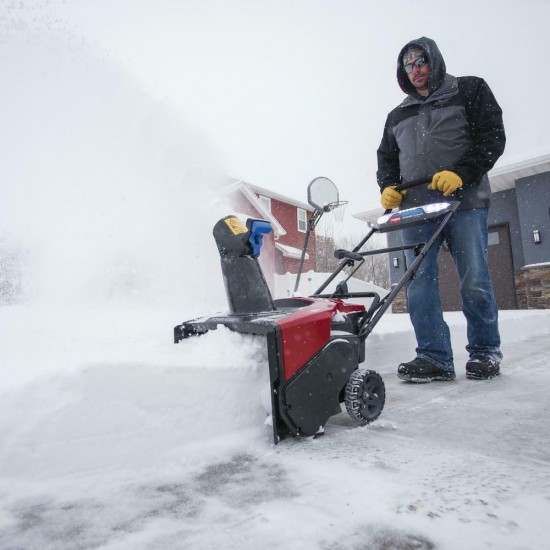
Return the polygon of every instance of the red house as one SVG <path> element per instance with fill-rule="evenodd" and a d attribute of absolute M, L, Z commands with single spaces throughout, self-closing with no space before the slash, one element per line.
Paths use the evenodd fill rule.
<path fill-rule="evenodd" d="M 272 292 L 275 287 L 274 280 L 275 275 L 282 275 L 288 273 L 297 274 L 309 217 L 314 210 L 310 205 L 279 194 L 270 190 L 241 181 L 237 181 L 229 185 L 228 192 L 229 201 L 237 214 L 266 220 L 270 222 L 274 231 L 265 237 L 259 260 L 268 284 Z M 315 269 L 315 234 L 313 230 L 310 235 L 303 268 L 303 272 Z"/>

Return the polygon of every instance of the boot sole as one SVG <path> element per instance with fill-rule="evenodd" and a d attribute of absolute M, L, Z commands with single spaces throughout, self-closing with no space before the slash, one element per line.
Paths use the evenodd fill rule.
<path fill-rule="evenodd" d="M 500 375 L 500 372 L 488 375 L 489 374 L 483 374 L 472 372 L 466 372 L 466 376 L 468 379 L 479 380 L 490 380 Z"/>
<path fill-rule="evenodd" d="M 408 375 L 398 374 L 398 378 L 402 380 L 417 383 L 428 383 L 434 381 L 451 381 L 455 380 L 456 376 L 454 373 L 452 376 L 445 376 L 423 377 L 421 378 Z"/>

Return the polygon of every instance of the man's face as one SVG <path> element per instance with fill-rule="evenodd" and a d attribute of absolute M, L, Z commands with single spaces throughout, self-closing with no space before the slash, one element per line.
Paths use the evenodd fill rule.
<path fill-rule="evenodd" d="M 430 74 L 430 66 L 427 58 L 423 55 L 416 55 L 413 59 L 409 60 L 405 68 L 409 79 L 412 84 L 417 90 L 421 94 L 428 91 L 428 82 Z M 412 68 L 411 72 L 407 71 L 411 69 Z"/>

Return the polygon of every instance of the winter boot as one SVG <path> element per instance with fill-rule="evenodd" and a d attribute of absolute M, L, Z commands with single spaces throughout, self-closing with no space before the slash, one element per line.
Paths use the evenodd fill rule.
<path fill-rule="evenodd" d="M 422 358 L 416 357 L 415 359 L 409 362 L 401 363 L 398 368 L 398 378 L 413 382 L 421 383 L 430 382 L 433 380 L 450 381 L 455 379 L 455 374 L 454 370 L 445 370 Z"/>
<path fill-rule="evenodd" d="M 486 380 L 494 378 L 500 374 L 499 362 L 498 362 L 487 356 L 479 355 L 473 355 L 466 364 L 466 374 L 467 378 L 471 379 Z"/>

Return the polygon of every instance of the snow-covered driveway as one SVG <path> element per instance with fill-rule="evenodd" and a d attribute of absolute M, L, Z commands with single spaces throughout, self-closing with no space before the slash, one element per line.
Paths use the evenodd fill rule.
<path fill-rule="evenodd" d="M 387 404 L 380 420 L 370 427 L 357 428 L 345 413 L 333 419 L 320 439 L 291 439 L 273 447 L 270 430 L 263 425 L 266 384 L 263 341 L 220 330 L 175 346 L 171 342 L 171 327 L 182 320 L 178 313 L 141 310 L 56 311 L 18 307 L 0 309 L 1 388 L 0 399 L 0 549 L 254 549 L 259 547 L 293 549 L 522 549 L 543 548 L 550 536 L 550 431 L 548 426 L 550 379 L 547 356 L 550 352 L 550 312 L 502 312 L 501 319 L 505 358 L 502 376 L 486 383 L 464 378 L 464 324 L 459 314 L 448 315 L 457 357 L 457 380 L 451 383 L 407 384 L 396 379 L 395 365 L 413 354 L 414 339 L 406 316 L 386 315 L 367 342 L 367 365 L 383 374 L 387 389 Z"/>

